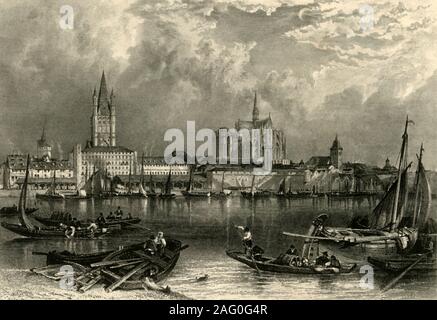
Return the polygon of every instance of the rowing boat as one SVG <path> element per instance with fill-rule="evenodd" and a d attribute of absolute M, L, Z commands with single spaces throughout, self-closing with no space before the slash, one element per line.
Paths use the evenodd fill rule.
<path fill-rule="evenodd" d="M 130 218 L 128 219 L 113 219 L 111 220 L 107 219 L 105 223 L 101 226 L 108 228 L 107 227 L 117 226 L 119 225 L 123 227 L 127 227 L 131 225 L 138 224 L 142 221 L 138 218 Z M 47 226 L 59 226 L 60 223 L 67 224 L 67 225 L 71 223 L 71 220 L 66 219 L 62 218 L 60 219 L 52 218 L 48 218 L 34 215 L 33 218 L 37 221 Z M 90 224 L 85 221 L 81 221 L 79 222 L 83 225 Z"/>
<path fill-rule="evenodd" d="M 55 250 L 48 252 L 32 252 L 33 255 L 43 255 L 47 256 L 46 261 L 47 266 L 51 265 L 62 264 L 67 264 L 72 262 L 88 267 L 92 264 L 103 260 L 107 256 L 115 251 L 115 250 L 106 251 L 89 253 L 85 254 L 81 254 L 73 253 L 69 251 L 63 251 L 59 252 Z"/>
<path fill-rule="evenodd" d="M 98 229 L 94 232 L 90 230 L 86 229 L 76 229 L 73 235 L 71 233 L 71 229 L 63 229 L 54 227 L 50 227 L 40 228 L 35 226 L 31 229 L 28 228 L 19 224 L 14 224 L 3 222 L 2 221 L 1 226 L 9 230 L 22 236 L 41 239 L 58 238 L 81 239 L 93 239 L 102 237 L 110 233 L 105 229 Z"/>
<path fill-rule="evenodd" d="M 0 210 L 0 215 L 14 215 L 19 214 L 19 212 L 18 207 L 14 206 L 10 207 L 2 207 Z M 30 214 L 38 210 L 37 208 L 26 208 L 25 210 L 26 214 Z"/>
<path fill-rule="evenodd" d="M 352 272 L 355 268 L 357 264 L 343 264 L 338 273 L 331 268 L 322 268 L 320 269 L 313 266 L 304 267 L 306 266 L 300 266 L 281 265 L 274 263 L 275 258 L 263 256 L 263 257 L 257 259 L 257 260 L 249 258 L 245 253 L 233 250 L 227 250 L 226 253 L 228 256 L 238 261 L 243 263 L 252 268 L 258 270 L 271 272 L 278 273 L 301 274 L 329 274 L 344 273 L 348 273 Z"/>
<path fill-rule="evenodd" d="M 143 248 L 144 244 L 137 244 L 121 250 L 116 251 L 108 255 L 102 260 L 101 265 L 108 264 L 102 267 L 101 274 L 106 283 L 112 284 L 121 280 L 126 277 L 129 273 L 132 273 L 128 280 L 122 282 L 117 288 L 128 290 L 143 289 L 145 279 L 150 278 L 156 283 L 164 279 L 174 268 L 179 258 L 181 251 L 189 246 L 182 246 L 181 242 L 177 240 L 169 239 L 164 252 L 161 256 L 151 256 L 146 254 Z M 124 266 L 117 265 L 115 268 L 110 261 L 131 261 L 133 260 L 141 260 L 141 265 L 133 263 L 128 263 Z"/>

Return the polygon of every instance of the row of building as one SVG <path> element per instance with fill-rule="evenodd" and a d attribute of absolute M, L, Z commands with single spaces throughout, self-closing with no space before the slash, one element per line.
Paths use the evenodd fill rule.
<path fill-rule="evenodd" d="M 169 174 L 170 166 L 166 164 L 163 157 L 149 157 L 139 156 L 136 151 L 117 144 L 116 115 L 116 103 L 113 89 L 109 94 L 104 73 L 103 72 L 98 93 L 95 88 L 92 97 L 92 114 L 90 118 L 90 138 L 83 147 L 79 144 L 75 145 L 68 159 L 54 159 L 52 155 L 52 147 L 48 141 L 45 128 L 42 129 L 42 135 L 37 141 L 37 154 L 31 158 L 30 171 L 30 187 L 36 190 L 46 189 L 54 183 L 58 189 L 73 190 L 80 188 L 97 172 L 101 172 L 107 177 L 120 181 L 137 180 L 139 175 L 163 177 Z M 328 156 L 313 156 L 307 162 L 293 163 L 287 158 L 286 138 L 283 131 L 274 127 L 271 116 L 261 119 L 255 94 L 251 120 L 245 121 L 238 119 L 235 124 L 235 129 L 257 129 L 264 130 L 271 129 L 273 134 L 273 173 L 258 182 L 264 187 L 274 189 L 285 177 L 294 189 L 331 190 L 337 186 L 353 190 L 361 183 L 364 189 L 381 187 L 381 177 L 391 175 L 395 170 L 387 160 L 385 168 L 370 168 L 362 164 L 351 164 L 343 161 L 343 149 L 337 136 L 333 142 Z M 246 188 L 251 180 L 252 165 L 209 165 L 198 168 L 200 179 L 204 181 L 204 187 L 215 188 L 219 181 L 225 181 L 228 188 Z M 9 154 L 1 168 L 3 189 L 18 189 L 24 178 L 26 166 L 26 156 L 18 153 Z M 186 181 L 191 169 L 185 164 L 171 166 L 171 173 L 175 182 Z M 330 186 L 325 186 L 328 178 Z"/>

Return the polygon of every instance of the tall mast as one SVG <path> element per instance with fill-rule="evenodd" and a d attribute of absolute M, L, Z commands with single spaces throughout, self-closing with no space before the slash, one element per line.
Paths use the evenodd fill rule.
<path fill-rule="evenodd" d="M 131 162 L 129 162 L 129 170 L 128 185 L 128 193 L 131 194 Z"/>
<path fill-rule="evenodd" d="M 423 154 L 424 148 L 423 149 L 423 144 L 422 142 L 420 149 L 420 153 L 418 159 L 418 163 L 416 172 L 415 183 L 415 198 L 413 216 L 413 228 L 416 224 L 417 220 L 418 206 L 418 202 L 420 190 L 419 191 L 420 173 L 421 167 Z"/>
<path fill-rule="evenodd" d="M 402 219 L 403 211 L 403 205 L 399 216 L 397 214 L 399 202 L 401 183 L 402 183 L 401 178 L 403 170 L 406 166 L 405 165 L 407 159 L 406 150 L 408 142 L 408 127 L 409 121 L 407 116 L 406 120 L 404 133 L 402 137 L 403 139 L 402 143 L 399 163 L 398 172 L 398 179 L 396 189 L 395 200 L 392 213 L 391 224 L 391 231 L 393 231 L 397 228 L 398 222 Z"/>
<path fill-rule="evenodd" d="M 142 153 L 141 166 L 141 184 L 144 189 L 144 152 Z"/>

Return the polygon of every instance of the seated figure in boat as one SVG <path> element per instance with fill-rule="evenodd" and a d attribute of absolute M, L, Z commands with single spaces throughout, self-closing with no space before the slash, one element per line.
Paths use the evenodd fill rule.
<path fill-rule="evenodd" d="M 166 245 L 166 240 L 165 240 L 163 232 L 159 231 L 161 232 L 158 232 L 156 237 L 154 240 L 156 247 L 156 251 L 160 257 L 161 256 L 162 256 L 164 252 Z"/>
<path fill-rule="evenodd" d="M 331 268 L 333 271 L 338 272 L 339 272 L 341 268 L 341 264 L 339 260 L 333 255 L 331 255 L 330 260 L 327 264 L 326 262 L 326 267 Z"/>
<path fill-rule="evenodd" d="M 114 220 L 115 218 L 115 216 L 112 211 L 111 211 L 107 217 L 106 219 L 109 220 Z"/>
<path fill-rule="evenodd" d="M 156 235 L 152 234 L 148 237 L 150 238 L 145 242 L 144 246 L 144 250 L 146 253 L 146 254 L 154 256 L 157 251 L 157 248 L 155 240 L 155 236 Z"/>
<path fill-rule="evenodd" d="M 130 212 L 129 212 L 126 218 L 127 219 L 133 219 L 133 218 Z"/>
<path fill-rule="evenodd" d="M 101 227 L 106 224 L 106 220 L 105 219 L 102 212 L 99 215 L 99 216 L 96 221 L 99 226 Z"/>
<path fill-rule="evenodd" d="M 122 219 L 123 215 L 123 211 L 121 209 L 119 205 L 115 213 L 116 220 L 117 219 Z"/>
<path fill-rule="evenodd" d="M 327 250 L 320 255 L 320 256 L 316 258 L 315 263 L 316 266 L 326 267 L 324 266 L 329 262 L 330 262 L 329 256 Z"/>
<path fill-rule="evenodd" d="M 76 229 L 80 229 L 82 226 L 80 221 L 75 218 L 73 218 L 71 222 L 70 221 L 69 225 L 75 227 Z"/>
<path fill-rule="evenodd" d="M 292 243 L 285 253 L 281 253 L 275 260 L 274 263 L 282 265 L 295 266 L 300 266 L 301 264 L 301 260 L 297 249 Z"/>

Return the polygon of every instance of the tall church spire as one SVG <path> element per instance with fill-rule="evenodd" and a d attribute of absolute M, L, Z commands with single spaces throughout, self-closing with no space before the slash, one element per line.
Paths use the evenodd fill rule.
<path fill-rule="evenodd" d="M 257 94 L 255 90 L 254 100 L 253 113 L 253 122 L 258 121 L 259 119 L 259 111 L 257 105 Z"/>
<path fill-rule="evenodd" d="M 109 103 L 107 87 L 106 84 L 105 73 L 103 70 L 100 84 L 100 88 L 98 98 L 98 110 L 101 112 L 109 111 Z M 105 109 L 106 107 L 106 111 Z"/>

